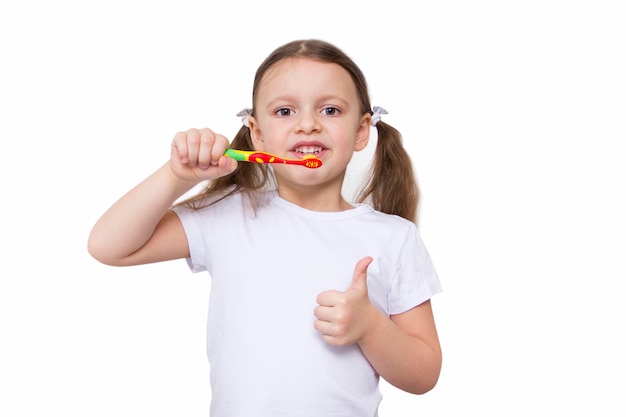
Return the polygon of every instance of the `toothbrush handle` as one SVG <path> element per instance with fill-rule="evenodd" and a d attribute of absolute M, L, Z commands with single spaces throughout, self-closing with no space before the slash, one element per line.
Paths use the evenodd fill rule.
<path fill-rule="evenodd" d="M 232 158 L 236 160 L 241 161 L 261 163 L 292 163 L 291 161 L 282 158 L 265 152 L 257 151 L 248 151 L 233 149 L 228 148 L 225 152 L 224 155 Z"/>
<path fill-rule="evenodd" d="M 250 155 L 254 152 L 250 151 L 246 151 L 227 148 L 224 154 L 224 155 L 229 157 L 238 161 L 250 161 Z"/>
<path fill-rule="evenodd" d="M 319 168 L 322 164 L 321 160 L 313 156 L 308 156 L 301 160 L 295 159 L 285 159 L 266 152 L 256 151 L 247 151 L 228 148 L 224 153 L 224 155 L 229 157 L 238 161 L 242 161 L 260 163 L 279 163 L 304 166 L 308 168 Z"/>

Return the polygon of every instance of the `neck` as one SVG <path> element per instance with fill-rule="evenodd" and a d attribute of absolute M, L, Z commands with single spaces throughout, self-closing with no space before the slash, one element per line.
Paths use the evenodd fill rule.
<path fill-rule="evenodd" d="M 278 186 L 278 193 L 281 198 L 308 210 L 323 212 L 336 212 L 348 210 L 354 207 L 346 201 L 341 194 L 341 188 L 337 189 L 334 188 L 329 190 L 328 187 L 311 187 L 293 188 L 284 186 L 282 187 Z"/>

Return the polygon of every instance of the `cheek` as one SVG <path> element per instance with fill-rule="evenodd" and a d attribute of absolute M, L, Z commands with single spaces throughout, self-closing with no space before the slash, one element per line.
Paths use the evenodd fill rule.
<path fill-rule="evenodd" d="M 264 124 L 262 128 L 255 129 L 253 139 L 254 144 L 259 147 L 258 150 L 263 150 L 267 152 L 271 152 L 280 149 L 281 144 L 284 145 L 283 138 L 289 137 L 289 132 L 284 130 L 280 130 L 269 124 Z"/>
<path fill-rule="evenodd" d="M 260 141 L 253 141 L 253 146 L 254 150 L 259 151 L 267 152 L 264 145 L 264 142 Z"/>

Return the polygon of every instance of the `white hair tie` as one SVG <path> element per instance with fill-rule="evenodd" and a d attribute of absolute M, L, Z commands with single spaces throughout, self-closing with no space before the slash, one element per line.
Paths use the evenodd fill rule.
<path fill-rule="evenodd" d="M 252 114 L 252 109 L 250 108 L 245 108 L 236 114 L 238 115 L 236 116 L 241 117 L 242 124 L 247 127 L 249 127 L 249 123 L 248 119 Z"/>
<path fill-rule="evenodd" d="M 374 106 L 373 109 L 371 123 L 372 126 L 376 126 L 377 122 L 381 120 L 383 114 L 388 114 L 388 111 L 383 108 L 378 106 Z"/>

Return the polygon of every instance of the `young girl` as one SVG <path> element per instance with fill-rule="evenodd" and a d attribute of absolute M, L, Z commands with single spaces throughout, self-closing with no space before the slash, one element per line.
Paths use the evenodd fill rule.
<path fill-rule="evenodd" d="M 415 224 L 418 194 L 412 167 L 398 131 L 379 119 L 385 111 L 371 106 L 365 78 L 353 61 L 335 46 L 319 40 L 301 40 L 279 47 L 259 66 L 254 80 L 251 110 L 243 113 L 244 124 L 232 142 L 209 129 L 192 129 L 174 135 L 170 160 L 116 202 L 96 223 L 89 238 L 89 253 L 104 264 L 123 266 L 186 258 L 192 272 L 207 271 L 212 278 L 207 338 L 212 390 L 211 416 L 376 416 L 380 399 L 379 376 L 404 391 L 419 394 L 433 389 L 439 377 L 442 356 L 429 298 L 441 290 L 435 270 Z M 372 171 L 356 203 L 348 203 L 341 194 L 346 168 L 354 152 L 366 148 L 372 124 L 377 128 L 378 140 Z M 227 148 L 262 151 L 296 160 L 312 154 L 323 162 L 316 170 L 294 165 L 239 162 L 224 155 Z M 184 194 L 204 180 L 208 185 L 196 195 L 178 203 Z"/>

